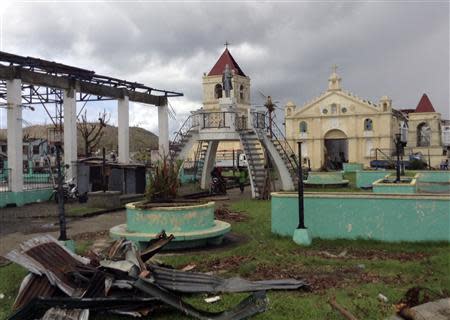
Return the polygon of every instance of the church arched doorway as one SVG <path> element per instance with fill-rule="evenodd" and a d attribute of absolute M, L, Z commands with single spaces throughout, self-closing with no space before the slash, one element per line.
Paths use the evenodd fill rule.
<path fill-rule="evenodd" d="M 343 167 L 343 163 L 348 162 L 348 140 L 346 135 L 342 130 L 334 129 L 327 132 L 324 137 L 324 160 L 325 168 L 331 170 L 341 170 Z"/>

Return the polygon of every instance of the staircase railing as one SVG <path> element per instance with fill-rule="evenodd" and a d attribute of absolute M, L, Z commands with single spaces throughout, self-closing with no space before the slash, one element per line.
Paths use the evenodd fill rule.
<path fill-rule="evenodd" d="M 376 149 L 371 149 L 375 151 L 375 159 L 373 160 L 383 160 L 383 159 L 379 159 L 378 154 L 380 154 L 385 157 L 384 158 L 384 160 L 388 160 L 389 161 L 394 162 L 393 157 L 386 154 L 383 150 L 379 148 L 374 148 Z"/>
<path fill-rule="evenodd" d="M 171 148 L 180 144 L 183 139 L 183 138 L 191 129 L 197 125 L 193 120 L 195 115 L 191 114 L 183 123 L 179 130 L 176 133 L 174 137 L 170 142 L 169 144 L 169 148 Z"/>
<path fill-rule="evenodd" d="M 270 120 L 268 114 L 260 112 L 252 112 L 253 124 L 254 128 L 258 130 L 268 130 L 272 129 L 272 140 L 275 140 L 281 147 L 282 151 L 290 165 L 294 170 L 297 170 L 299 164 L 294 151 L 287 140 L 283 132 L 272 118 Z M 270 127 L 269 123 L 270 121 L 272 125 Z"/>

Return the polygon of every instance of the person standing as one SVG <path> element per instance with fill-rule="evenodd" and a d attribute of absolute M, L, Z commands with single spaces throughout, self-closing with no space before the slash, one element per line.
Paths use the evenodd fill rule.
<path fill-rule="evenodd" d="M 241 193 L 241 195 L 244 191 L 244 185 L 246 181 L 247 177 L 246 172 L 247 171 L 242 168 L 243 167 L 239 167 L 239 186 Z"/>

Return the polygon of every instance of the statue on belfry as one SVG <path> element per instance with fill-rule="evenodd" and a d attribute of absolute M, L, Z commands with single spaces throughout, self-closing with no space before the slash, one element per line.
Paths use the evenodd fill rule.
<path fill-rule="evenodd" d="M 225 92 L 225 97 L 230 97 L 230 93 L 233 88 L 232 85 L 232 78 L 233 76 L 230 68 L 228 64 L 226 64 L 223 74 L 222 79 L 223 88 Z"/>

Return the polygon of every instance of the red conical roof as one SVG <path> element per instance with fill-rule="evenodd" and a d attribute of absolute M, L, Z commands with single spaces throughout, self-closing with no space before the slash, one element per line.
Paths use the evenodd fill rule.
<path fill-rule="evenodd" d="M 208 74 L 208 76 L 222 75 L 226 65 L 227 63 L 232 71 L 233 69 L 235 73 L 242 76 L 246 76 L 245 75 L 227 48 L 226 48 L 216 63 Z"/>
<path fill-rule="evenodd" d="M 425 112 L 436 112 L 431 102 L 426 94 L 423 94 L 415 110 L 416 113 Z"/>

